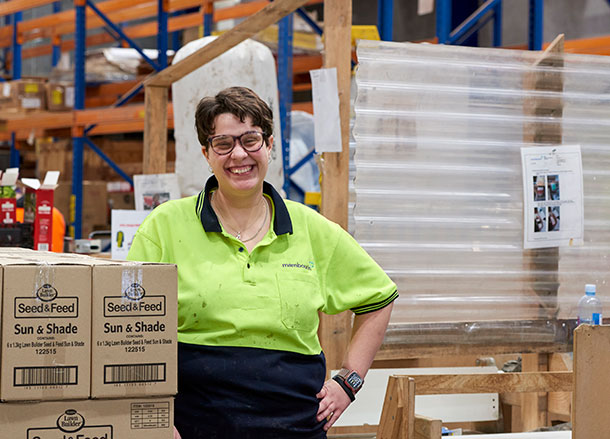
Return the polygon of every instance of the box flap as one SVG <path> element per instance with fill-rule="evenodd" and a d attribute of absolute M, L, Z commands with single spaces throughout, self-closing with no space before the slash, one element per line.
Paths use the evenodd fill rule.
<path fill-rule="evenodd" d="M 60 172 L 61 171 L 47 171 L 45 178 L 42 184 L 41 189 L 55 189 L 58 183 Z"/>
<path fill-rule="evenodd" d="M 2 176 L 0 183 L 1 186 L 13 186 L 16 184 L 19 172 L 19 168 L 9 168 L 7 169 L 6 169 Z"/>
<path fill-rule="evenodd" d="M 21 181 L 24 185 L 35 190 L 39 189 L 41 185 L 39 180 L 34 178 L 22 178 Z"/>

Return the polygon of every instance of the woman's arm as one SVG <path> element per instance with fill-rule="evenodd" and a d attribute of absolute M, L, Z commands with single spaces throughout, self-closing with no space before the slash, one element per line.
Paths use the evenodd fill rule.
<path fill-rule="evenodd" d="M 393 303 L 381 309 L 373 312 L 354 316 L 354 321 L 351 340 L 342 366 L 350 370 L 355 370 L 363 379 L 366 375 L 383 340 L 393 307 Z M 318 421 L 330 417 L 324 428 L 328 430 L 336 421 L 349 405 L 351 401 L 349 397 L 337 382 L 331 379 L 324 384 L 317 397 L 321 399 L 317 417 Z"/>

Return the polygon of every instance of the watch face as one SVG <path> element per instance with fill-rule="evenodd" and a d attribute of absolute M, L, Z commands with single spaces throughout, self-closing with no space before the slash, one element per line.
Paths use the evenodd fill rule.
<path fill-rule="evenodd" d="M 362 378 L 355 372 L 352 372 L 346 379 L 345 381 L 352 389 L 356 391 L 357 390 L 362 386 L 363 382 Z"/>

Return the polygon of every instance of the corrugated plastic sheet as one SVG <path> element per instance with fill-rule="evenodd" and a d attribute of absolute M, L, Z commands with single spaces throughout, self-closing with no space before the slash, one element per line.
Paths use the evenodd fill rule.
<path fill-rule="evenodd" d="M 575 318 L 577 301 L 583 293 L 585 283 L 594 283 L 603 302 L 610 292 L 610 57 L 563 54 L 563 67 L 534 66 L 541 52 L 371 41 L 362 41 L 358 46 L 357 95 L 355 105 L 355 207 L 352 225 L 354 236 L 398 284 L 400 294 L 392 318 L 392 323 L 498 320 L 521 320 L 541 317 Z M 557 272 L 552 266 L 558 250 L 524 251 L 523 246 L 523 192 L 520 148 L 535 145 L 523 141 L 535 123 L 538 130 L 561 128 L 564 144 L 580 144 L 582 152 L 584 189 L 585 241 L 583 246 L 559 248 Z M 526 90 L 527 76 L 543 71 L 563 78 L 563 91 Z M 523 108 L 538 98 L 548 101 L 557 98 L 563 103 L 563 117 L 529 116 Z M 558 286 L 558 295 L 551 293 Z"/>

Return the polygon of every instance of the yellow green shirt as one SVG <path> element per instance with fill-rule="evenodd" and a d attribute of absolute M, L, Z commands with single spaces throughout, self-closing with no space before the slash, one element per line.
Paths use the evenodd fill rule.
<path fill-rule="evenodd" d="M 321 349 L 317 334 L 319 322 L 318 311 L 333 315 L 349 309 L 358 315 L 386 307 L 397 297 L 396 286 L 378 265 L 346 231 L 307 206 L 281 198 L 271 185 L 264 183 L 264 195 L 270 199 L 273 207 L 272 226 L 262 240 L 251 252 L 235 237 L 223 230 L 210 204 L 209 195 L 217 186 L 216 178 L 211 177 L 204 190 L 198 195 L 164 203 L 151 212 L 137 231 L 128 255 L 129 260 L 172 263 L 178 265 L 178 342 L 210 346 L 248 347 L 286 351 L 311 355 L 319 354 Z"/>

